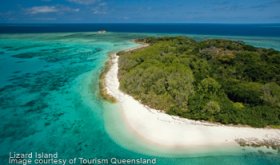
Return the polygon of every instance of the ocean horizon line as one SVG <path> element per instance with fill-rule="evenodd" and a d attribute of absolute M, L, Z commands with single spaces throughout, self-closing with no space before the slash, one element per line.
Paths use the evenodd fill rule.
<path fill-rule="evenodd" d="M 148 33 L 171 34 L 186 34 L 193 35 L 191 34 L 207 35 L 230 36 L 245 36 L 268 37 L 280 37 L 280 24 L 214 24 L 192 23 L 136 23 L 105 23 L 83 24 L 76 24 L 63 23 L 59 24 L 55 23 L 42 24 L 38 23 L 26 24 L 22 24 L 18 23 L 14 24 L 0 24 L 0 34 L 26 33 L 41 33 L 64 32 L 96 32 L 102 30 L 109 32 L 114 32 L 137 33 Z"/>
<path fill-rule="evenodd" d="M 128 23 L 124 22 L 103 22 L 99 23 L 83 22 L 79 23 L 75 22 L 69 22 L 61 23 L 57 22 L 53 23 L 41 22 L 32 23 L 34 22 L 16 23 L 1 23 L 0 21 L 0 25 L 76 25 L 87 25 L 94 24 L 92 25 L 99 24 L 172 24 L 188 24 L 192 25 L 193 24 L 218 25 L 280 25 L 280 21 L 279 23 L 275 22 L 267 23 L 229 23 L 231 22 L 226 23 L 212 22 L 214 23 L 202 22 L 165 22 L 160 22 L 156 23 L 148 22 L 132 22 Z"/>

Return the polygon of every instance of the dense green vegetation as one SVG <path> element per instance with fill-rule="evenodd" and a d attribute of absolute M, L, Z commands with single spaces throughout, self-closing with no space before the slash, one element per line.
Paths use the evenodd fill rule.
<path fill-rule="evenodd" d="M 242 42 L 216 39 L 197 42 L 188 38 L 182 37 L 165 37 L 163 38 L 148 38 L 138 40 L 141 42 L 149 43 L 150 47 L 128 52 L 119 52 L 120 57 L 119 64 L 120 68 L 119 75 L 121 89 L 143 103 L 148 105 L 154 108 L 163 110 L 170 114 L 197 120 L 203 120 L 228 124 L 237 124 L 248 125 L 256 127 L 263 127 L 268 126 L 275 127 L 279 127 L 280 123 L 280 52 L 272 49 L 255 48 Z"/>

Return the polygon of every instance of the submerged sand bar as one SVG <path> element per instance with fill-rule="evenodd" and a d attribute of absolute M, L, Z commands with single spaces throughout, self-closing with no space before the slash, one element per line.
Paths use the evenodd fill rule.
<path fill-rule="evenodd" d="M 118 56 L 114 53 L 112 56 L 111 67 L 105 77 L 105 82 L 107 93 L 116 98 L 121 108 L 122 117 L 128 128 L 145 142 L 167 148 L 179 149 L 190 148 L 204 148 L 221 146 L 219 147 L 228 146 L 239 147 L 238 140 L 242 139 L 246 141 L 273 141 L 278 143 L 280 140 L 280 129 L 256 128 L 247 127 L 229 126 L 219 124 L 215 124 L 207 122 L 196 121 L 169 115 L 157 110 L 144 105 L 130 96 L 119 90 L 118 69 Z"/>

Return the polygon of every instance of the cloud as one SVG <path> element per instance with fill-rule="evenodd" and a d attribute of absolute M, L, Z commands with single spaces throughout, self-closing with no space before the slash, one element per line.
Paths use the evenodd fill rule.
<path fill-rule="evenodd" d="M 100 3 L 98 4 L 93 8 L 92 9 L 93 14 L 98 15 L 102 15 L 107 14 L 107 4 L 105 3 Z"/>
<path fill-rule="evenodd" d="M 67 0 L 70 2 L 81 4 L 85 5 L 92 4 L 98 1 L 99 0 Z"/>
<path fill-rule="evenodd" d="M 33 14 L 37 14 L 50 13 L 54 13 L 58 12 L 58 9 L 54 6 L 34 6 L 36 7 L 32 7 L 26 10 L 28 12 L 26 13 Z"/>
<path fill-rule="evenodd" d="M 26 13 L 29 14 L 33 15 L 37 14 L 41 14 L 56 13 L 74 12 L 78 12 L 81 10 L 78 8 L 73 8 L 62 6 L 36 6 L 26 9 Z"/>
<path fill-rule="evenodd" d="M 62 12 L 78 12 L 81 10 L 78 8 L 73 8 L 61 6 L 62 7 L 58 7 L 61 13 Z"/>
<path fill-rule="evenodd" d="M 259 4 L 252 5 L 251 8 L 254 9 L 264 10 L 264 9 L 273 7 L 278 6 L 280 5 L 280 1 L 278 0 L 273 0 L 271 1 L 266 1 Z"/>
<path fill-rule="evenodd" d="M 223 1 L 218 1 L 214 4 L 213 5 L 213 11 L 232 11 L 249 10 L 263 10 L 269 8 L 275 7 L 280 5 L 280 1 L 278 0 L 273 0 L 261 1 L 257 1 L 254 3 L 243 3 L 239 1 L 227 1 L 221 0 Z M 208 6 L 204 6 L 208 8 L 210 7 Z"/>

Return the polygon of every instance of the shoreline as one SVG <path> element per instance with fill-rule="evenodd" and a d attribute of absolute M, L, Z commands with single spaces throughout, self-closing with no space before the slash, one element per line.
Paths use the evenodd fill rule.
<path fill-rule="evenodd" d="M 117 102 L 116 98 L 109 94 L 107 91 L 108 90 L 106 86 L 106 75 L 111 67 L 112 65 L 112 61 L 114 57 L 117 53 L 109 53 L 109 58 L 105 63 L 104 67 L 103 67 L 99 76 L 99 92 L 101 97 L 106 100 L 112 103 L 116 103 Z M 148 46 L 150 46 L 147 44 L 139 43 L 140 45 L 134 48 L 131 48 L 120 51 L 118 53 L 122 52 L 126 52 L 135 50 L 147 47 Z M 133 42 L 137 43 L 134 39 Z"/>
<path fill-rule="evenodd" d="M 105 78 L 106 74 L 109 70 L 112 64 L 112 53 L 111 55 L 110 53 L 109 58 L 105 63 L 104 67 L 103 67 L 101 72 L 99 76 L 99 92 L 101 97 L 110 102 L 113 103 L 117 102 L 117 101 L 114 97 L 109 94 L 108 93 L 106 87 Z"/>
<path fill-rule="evenodd" d="M 119 90 L 118 69 L 118 57 L 116 52 L 110 56 L 110 66 L 104 77 L 105 89 L 106 93 L 115 99 L 120 108 L 121 118 L 131 133 L 133 133 L 137 139 L 148 145 L 159 147 L 166 150 L 163 152 L 177 152 L 184 153 L 196 151 L 200 152 L 202 151 L 209 150 L 209 148 L 222 148 L 224 149 L 229 148 L 242 149 L 243 146 L 262 147 L 272 148 L 279 151 L 280 141 L 280 130 L 278 129 L 244 127 L 227 125 L 191 120 L 169 115 L 161 111 L 154 109 L 142 104 L 130 96 Z M 146 45 L 142 45 L 133 49 L 129 49 L 124 51 L 131 51 L 148 46 Z"/>

